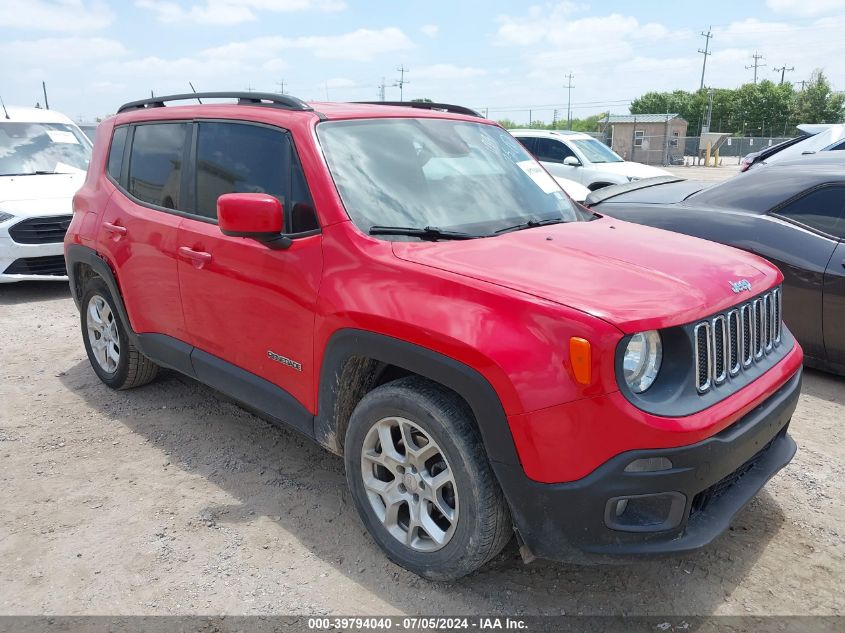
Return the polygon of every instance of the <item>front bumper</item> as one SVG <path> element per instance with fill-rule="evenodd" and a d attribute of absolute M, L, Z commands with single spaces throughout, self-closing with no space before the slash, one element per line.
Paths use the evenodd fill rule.
<path fill-rule="evenodd" d="M 68 279 L 63 265 L 64 251 L 64 242 L 54 242 L 39 244 L 22 244 L 15 242 L 6 235 L 0 235 L 0 283 L 6 283 L 31 280 L 36 281 L 51 280 L 64 281 Z"/>
<path fill-rule="evenodd" d="M 776 392 L 728 428 L 695 444 L 674 448 L 628 451 L 614 457 L 582 479 L 562 484 L 544 484 L 530 480 L 519 466 L 496 464 L 496 471 L 508 498 L 520 538 L 536 557 L 571 562 L 611 562 L 648 554 L 680 553 L 705 546 L 728 527 L 733 517 L 750 501 L 769 479 L 789 462 L 796 452 L 796 444 L 786 432 L 797 403 L 802 375 L 799 368 Z M 670 459 L 670 469 L 645 472 L 630 472 L 625 469 L 637 459 Z M 623 511 L 619 511 L 621 500 L 628 500 Z"/>

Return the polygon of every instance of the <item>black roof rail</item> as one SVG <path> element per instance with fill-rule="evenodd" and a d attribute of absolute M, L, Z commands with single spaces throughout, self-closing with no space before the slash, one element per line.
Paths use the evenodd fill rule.
<path fill-rule="evenodd" d="M 451 113 L 467 115 L 481 118 L 485 118 L 480 114 L 473 110 L 463 106 L 440 103 L 424 102 L 368 101 L 353 102 L 354 103 L 377 105 L 396 106 L 443 111 Z"/>
<path fill-rule="evenodd" d="M 165 107 L 165 102 L 224 98 L 237 99 L 237 105 L 252 105 L 281 108 L 282 109 L 304 111 L 310 111 L 314 109 L 303 101 L 293 96 L 272 93 L 248 92 L 206 92 L 159 96 L 126 103 L 118 108 L 118 113 L 140 109 L 161 107 Z"/>

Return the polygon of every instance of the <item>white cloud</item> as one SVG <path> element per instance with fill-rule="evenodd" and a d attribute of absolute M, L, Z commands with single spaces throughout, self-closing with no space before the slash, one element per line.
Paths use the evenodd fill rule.
<path fill-rule="evenodd" d="M 356 82 L 350 79 L 346 78 L 334 78 L 326 81 L 325 84 L 328 88 L 336 89 L 339 88 L 351 88 L 357 86 Z"/>
<path fill-rule="evenodd" d="M 104 0 L 92 0 L 88 3 L 84 0 L 4 0 L 2 11 L 0 11 L 0 27 L 6 27 L 31 30 L 60 31 L 77 31 L 102 29 L 110 25 L 114 17 L 112 12 Z"/>
<path fill-rule="evenodd" d="M 793 15 L 810 17 L 845 12 L 845 0 L 767 0 L 767 5 L 773 12 Z"/>
<path fill-rule="evenodd" d="M 380 30 L 360 29 L 344 34 L 333 36 L 307 36 L 291 38 L 280 36 L 266 36 L 243 42 L 235 42 L 203 51 L 203 55 L 218 59 L 261 59 L 276 55 L 283 50 L 308 50 L 320 58 L 368 61 L 379 55 L 413 48 L 413 43 L 399 28 L 389 27 Z"/>
<path fill-rule="evenodd" d="M 113 39 L 99 38 L 68 37 L 66 38 L 48 38 L 24 41 L 11 41 L 0 44 L 0 57 L 10 63 L 10 67 L 23 68 L 45 67 L 54 68 L 67 68 L 87 65 L 105 58 L 124 56 L 126 50 L 121 43 Z"/>
<path fill-rule="evenodd" d="M 194 4 L 186 7 L 171 0 L 136 0 L 136 7 L 153 11 L 159 21 L 165 23 L 186 22 L 211 25 L 231 25 L 257 20 L 257 12 L 297 12 L 312 11 L 329 12 L 340 11 L 346 8 L 345 0 L 207 0 L 202 4 Z"/>
<path fill-rule="evenodd" d="M 433 38 L 437 37 L 439 30 L 440 26 L 433 24 L 427 24 L 420 27 L 420 32 L 428 37 Z"/>
<path fill-rule="evenodd" d="M 436 64 L 428 66 L 424 66 L 416 68 L 411 73 L 414 78 L 426 79 L 443 80 L 460 79 L 483 76 L 487 74 L 487 70 L 473 67 L 462 67 L 451 64 Z"/>

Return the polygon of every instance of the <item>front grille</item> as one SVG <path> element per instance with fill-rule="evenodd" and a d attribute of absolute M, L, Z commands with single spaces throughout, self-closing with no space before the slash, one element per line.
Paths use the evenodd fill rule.
<path fill-rule="evenodd" d="M 33 275 L 58 276 L 67 276 L 65 261 L 63 254 L 55 256 L 50 256 L 26 258 L 16 259 L 4 272 L 4 274 Z"/>
<path fill-rule="evenodd" d="M 72 219 L 71 214 L 62 216 L 29 218 L 14 225 L 8 230 L 13 241 L 22 244 L 38 244 L 62 242 Z"/>
<path fill-rule="evenodd" d="M 782 305 L 781 288 L 779 287 L 751 301 L 695 325 L 693 331 L 695 366 L 695 386 L 699 393 L 704 393 L 728 380 L 756 362 L 762 361 L 780 343 L 782 328 Z"/>

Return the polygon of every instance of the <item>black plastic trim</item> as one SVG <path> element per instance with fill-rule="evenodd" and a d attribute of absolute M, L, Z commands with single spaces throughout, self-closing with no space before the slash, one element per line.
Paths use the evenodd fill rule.
<path fill-rule="evenodd" d="M 118 113 L 140 109 L 165 107 L 165 102 L 174 101 L 190 101 L 202 99 L 237 99 L 237 105 L 245 105 L 269 107 L 274 107 L 287 110 L 302 111 L 313 111 L 312 107 L 303 101 L 293 96 L 270 93 L 234 91 L 236 92 L 214 92 L 190 93 L 167 95 L 134 101 L 126 103 L 118 108 Z"/>
<path fill-rule="evenodd" d="M 343 437 L 338 435 L 338 430 L 343 431 L 347 420 L 336 420 L 341 375 L 344 365 L 353 357 L 367 358 L 400 368 L 433 380 L 456 392 L 465 399 L 472 409 L 479 427 L 488 456 L 496 471 L 497 463 L 513 464 L 522 471 L 506 415 L 496 391 L 482 375 L 473 369 L 447 356 L 393 337 L 355 329 L 345 329 L 335 332 L 326 345 L 320 376 L 319 405 L 314 427 L 316 441 L 336 450 L 342 450 Z"/>
<path fill-rule="evenodd" d="M 499 465 L 497 475 L 508 496 L 514 521 L 522 539 L 533 554 L 540 558 L 577 563 L 626 562 L 638 556 L 687 552 L 705 546 L 728 528 L 733 517 L 754 497 L 764 484 L 791 460 L 796 451 L 795 443 L 786 431 L 798 401 L 802 374 L 800 368 L 760 405 L 725 430 L 698 443 L 677 448 L 632 450 L 616 456 L 580 480 L 561 484 L 544 484 L 530 480 L 519 466 Z M 615 498 L 677 491 L 687 498 L 681 523 L 673 529 L 644 532 L 624 532 L 606 525 L 607 502 Z M 755 461 L 755 466 L 725 493 L 691 518 L 689 512 L 695 496 L 738 470 L 769 444 L 769 448 Z M 635 460 L 664 457 L 672 461 L 673 469 L 648 472 L 626 472 L 625 467 Z"/>
<path fill-rule="evenodd" d="M 424 102 L 385 101 L 359 101 L 351 103 L 370 105 L 375 105 L 399 107 L 404 107 L 439 111 L 443 111 L 456 114 L 461 114 L 480 118 L 484 118 L 481 114 L 469 108 L 462 106 L 442 103 Z"/>

